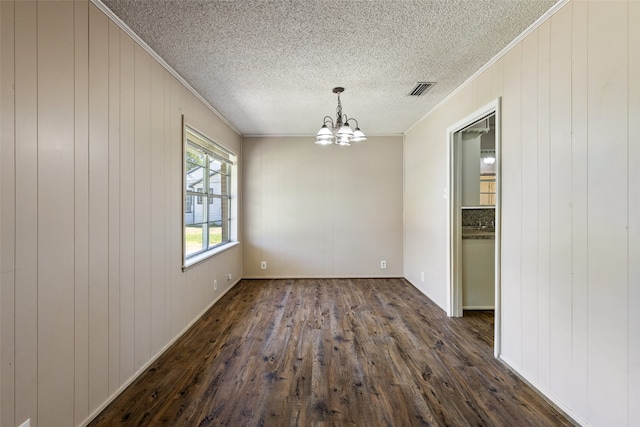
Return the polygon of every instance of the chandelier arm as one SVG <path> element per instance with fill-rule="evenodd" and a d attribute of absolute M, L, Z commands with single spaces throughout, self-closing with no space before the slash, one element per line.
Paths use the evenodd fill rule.
<path fill-rule="evenodd" d="M 356 122 L 356 124 L 355 128 L 359 128 L 359 126 L 358 122 L 355 118 L 351 117 L 352 118 L 347 118 L 346 113 L 345 115 L 345 119 L 344 123 L 347 123 L 352 120 Z"/>
<path fill-rule="evenodd" d="M 323 125 L 327 125 L 327 122 L 331 123 L 331 126 L 332 128 L 335 127 L 334 123 L 333 118 L 329 116 L 325 116 L 323 120 Z"/>

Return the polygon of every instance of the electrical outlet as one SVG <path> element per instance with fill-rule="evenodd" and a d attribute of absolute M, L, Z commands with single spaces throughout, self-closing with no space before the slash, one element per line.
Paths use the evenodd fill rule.
<path fill-rule="evenodd" d="M 22 423 L 19 427 L 30 427 L 30 419 L 28 419 Z"/>
<path fill-rule="evenodd" d="M 262 261 L 261 264 L 261 269 L 266 270 L 267 268 L 267 263 L 266 261 Z"/>
<path fill-rule="evenodd" d="M 227 276 L 227 280 L 230 281 L 232 280 L 232 274 L 228 274 Z"/>
<path fill-rule="evenodd" d="M 387 265 L 386 260 L 382 260 L 380 264 L 380 268 L 382 269 L 386 269 L 387 267 Z"/>
<path fill-rule="evenodd" d="M 424 275 L 424 272 L 421 272 L 420 275 L 420 279 L 423 283 L 425 279 Z"/>
<path fill-rule="evenodd" d="M 214 280 L 213 289 L 214 291 L 217 290 L 217 280 L 218 279 Z"/>

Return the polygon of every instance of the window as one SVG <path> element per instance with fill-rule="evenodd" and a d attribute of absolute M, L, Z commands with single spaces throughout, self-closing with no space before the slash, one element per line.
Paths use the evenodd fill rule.
<path fill-rule="evenodd" d="M 220 246 L 230 242 L 231 210 L 231 181 L 234 156 L 229 152 L 192 128 L 185 126 L 184 201 L 184 263 L 185 267 L 207 256 L 207 253 Z"/>

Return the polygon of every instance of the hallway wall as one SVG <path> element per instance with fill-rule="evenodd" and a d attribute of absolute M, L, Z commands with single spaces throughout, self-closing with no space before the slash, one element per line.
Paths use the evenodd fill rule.
<path fill-rule="evenodd" d="M 640 3 L 633 1 L 570 1 L 409 131 L 405 143 L 405 277 L 445 309 L 447 302 L 447 203 L 441 194 L 447 186 L 447 128 L 497 98 L 502 98 L 502 341 L 501 358 L 581 423 L 593 426 L 640 426 L 640 343 L 640 178 L 640 62 Z M 425 282 L 420 281 L 420 271 L 425 271 Z"/>

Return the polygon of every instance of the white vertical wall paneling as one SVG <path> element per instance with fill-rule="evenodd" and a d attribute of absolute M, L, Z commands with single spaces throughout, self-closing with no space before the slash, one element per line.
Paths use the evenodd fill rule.
<path fill-rule="evenodd" d="M 89 408 L 91 413 L 109 396 L 108 389 L 109 298 L 108 278 L 109 256 L 108 216 L 109 212 L 109 120 L 109 68 L 108 63 L 109 55 L 108 20 L 104 14 L 93 6 L 89 11 L 89 199 L 89 377 Z"/>
<path fill-rule="evenodd" d="M 479 102 L 479 79 L 475 79 L 471 82 L 470 87 L 470 95 L 469 93 L 470 104 L 469 109 L 472 111 L 478 108 Z"/>
<path fill-rule="evenodd" d="M 473 102 L 474 82 L 469 82 L 463 89 L 459 91 L 457 103 L 461 111 L 473 111 Z"/>
<path fill-rule="evenodd" d="M 267 261 L 267 268 L 272 271 L 260 272 L 261 275 L 271 276 L 276 268 L 276 261 L 272 254 L 278 252 L 274 245 L 276 232 L 274 217 L 279 214 L 278 207 L 276 200 L 277 193 L 276 188 L 278 185 L 274 176 L 277 157 L 272 156 L 271 144 L 267 141 L 261 153 L 262 178 L 263 184 L 261 198 L 262 207 L 261 212 L 261 227 L 260 246 L 259 250 L 261 260 Z M 255 178 L 249 177 L 248 181 Z"/>
<path fill-rule="evenodd" d="M 361 162 L 359 173 L 347 180 L 334 180 L 334 205 L 340 207 L 335 214 L 335 218 L 339 219 L 333 229 L 334 246 L 333 261 L 335 273 L 339 277 L 351 276 L 355 271 L 363 269 L 366 265 L 360 265 L 357 258 L 352 256 L 355 252 L 366 256 L 363 258 L 369 261 L 371 269 L 379 269 L 379 258 L 374 251 L 376 245 L 368 245 L 368 247 L 357 247 L 358 242 L 367 241 L 367 238 L 376 239 L 373 235 L 367 236 L 370 225 L 360 219 L 371 210 L 371 200 L 367 198 L 367 192 L 365 188 L 367 178 L 371 178 L 370 168 L 375 168 L 376 161 L 367 156 L 367 162 Z M 325 147 L 334 150 L 334 176 L 347 176 L 347 171 L 353 167 L 352 163 L 354 159 L 353 154 L 361 147 L 355 146 L 345 150 L 338 150 L 344 147 Z M 350 201 L 354 203 L 347 210 L 346 207 L 350 205 Z M 372 143 L 368 140 L 365 144 Z"/>
<path fill-rule="evenodd" d="M 79 423 L 89 415 L 89 235 L 89 95 L 89 35 L 88 30 L 89 6 L 87 1 L 74 3 L 75 37 L 75 79 L 75 148 L 74 161 L 75 189 L 74 193 L 75 251 L 75 304 L 74 321 L 75 325 L 74 380 L 74 422 Z"/>
<path fill-rule="evenodd" d="M 328 186 L 326 175 L 316 174 L 317 184 L 317 194 L 320 196 L 315 199 L 318 207 L 318 211 L 323 213 L 318 219 L 320 227 L 329 227 L 336 219 L 336 215 L 335 211 L 329 208 L 332 202 L 334 194 L 333 188 Z M 334 242 L 334 236 L 330 233 L 322 233 L 320 240 L 321 253 L 320 257 L 322 266 L 321 267 L 322 271 L 326 271 L 331 274 L 335 274 L 333 262 Z M 335 151 L 329 150 L 320 150 L 316 160 L 323 171 L 331 171 L 335 164 L 334 159 Z"/>
<path fill-rule="evenodd" d="M 422 130 L 427 126 L 423 122 L 418 126 L 417 133 L 412 133 L 406 137 L 403 149 L 403 172 L 405 184 L 404 193 L 404 202 L 410 201 L 414 203 L 404 203 L 404 266 L 403 271 L 404 277 L 425 293 L 427 284 L 420 281 L 420 272 L 424 271 L 424 264 L 427 259 L 424 255 L 425 247 L 422 243 L 425 232 L 420 226 L 420 216 L 427 198 L 417 196 L 422 186 L 416 184 L 424 182 L 424 176 L 427 172 L 427 167 L 421 168 L 417 166 L 424 163 L 421 158 L 419 145 L 413 143 L 413 138 L 424 140 Z M 445 300 L 438 303 L 447 304 Z M 443 201 L 444 206 L 446 210 L 446 201 Z"/>
<path fill-rule="evenodd" d="M 358 275 L 367 276 L 370 270 L 369 266 L 371 262 L 373 271 L 382 276 L 394 276 L 401 275 L 402 246 L 401 242 L 402 218 L 402 154 L 403 145 L 401 138 L 377 139 L 372 138 L 370 148 L 366 145 L 355 146 L 353 150 L 349 152 L 349 163 L 348 167 L 352 168 L 361 159 L 365 157 L 371 159 L 372 165 L 360 174 L 361 178 L 359 184 L 360 194 L 367 194 L 360 206 L 362 217 L 371 217 L 371 222 L 367 224 L 363 231 L 362 240 L 357 239 L 361 247 L 355 247 L 356 251 L 364 253 L 365 245 L 369 245 L 370 257 L 371 261 L 364 260 Z M 380 269 L 380 260 L 387 260 L 387 270 Z M 382 201 L 379 195 L 384 195 L 386 200 Z M 340 210 L 335 212 L 338 219 Z M 384 169 L 386 173 L 380 173 L 380 169 Z M 442 146 L 446 139 L 443 135 Z M 381 232 L 382 228 L 387 232 Z"/>
<path fill-rule="evenodd" d="M 0 421 L 1 425 L 13 425 L 15 421 L 15 325 L 14 320 L 15 278 L 15 172 L 14 95 L 15 91 L 14 46 L 14 2 L 0 2 L 0 31 L 2 31 L 1 44 L 2 61 L 0 65 L 0 103 L 1 113 L 0 117 L 2 129 L 0 136 L 0 265 Z"/>
<path fill-rule="evenodd" d="M 269 224 L 271 225 L 272 229 L 271 233 L 272 251 L 270 259 L 272 268 L 279 273 L 286 269 L 286 261 L 277 255 L 286 250 L 286 244 L 278 237 L 283 235 L 286 231 L 286 224 L 285 215 L 289 215 L 286 211 L 286 193 L 290 187 L 286 177 L 285 165 L 279 161 L 279 157 L 284 153 L 280 150 L 276 151 L 272 149 L 268 152 L 269 163 L 272 167 L 272 197 L 273 215 L 268 215 L 270 211 L 266 211 Z M 272 144 L 271 148 L 275 148 Z"/>
<path fill-rule="evenodd" d="M 637 425 L 639 416 L 638 401 L 640 382 L 638 316 L 636 308 L 639 297 L 638 227 L 632 219 L 638 216 L 638 175 L 633 165 L 638 163 L 639 84 L 630 76 L 638 75 L 638 22 L 640 11 L 637 2 L 570 2 L 538 28 L 536 139 L 537 166 L 535 179 L 528 176 L 526 128 L 533 125 L 526 117 L 526 110 L 532 108 L 530 95 L 523 93 L 520 102 L 514 102 L 512 82 L 522 76 L 522 89 L 526 91 L 529 70 L 525 70 L 529 39 L 521 43 L 523 69 L 511 66 L 512 51 L 492 65 L 492 96 L 503 96 L 504 121 L 503 136 L 505 189 L 502 200 L 509 206 L 509 179 L 520 171 L 508 168 L 509 148 L 513 142 L 513 119 L 522 115 L 522 189 L 532 186 L 538 198 L 534 216 L 526 211 L 533 202 L 525 199 L 521 214 L 504 207 L 504 224 L 522 224 L 523 239 L 505 232 L 502 237 L 507 246 L 521 245 L 523 292 L 532 276 L 526 270 L 537 264 L 535 286 L 537 294 L 537 340 L 528 338 L 527 322 L 503 335 L 505 359 L 584 425 Z M 431 148 L 430 143 L 464 112 L 464 100 L 456 96 L 415 126 L 406 137 L 405 175 L 406 179 L 405 220 L 406 242 L 405 272 L 419 271 L 421 260 L 412 253 L 422 249 L 410 236 L 420 235 L 437 241 L 446 231 L 429 234 L 424 230 L 435 229 L 438 223 L 437 215 L 430 215 L 437 205 L 434 200 L 423 204 L 424 195 L 415 190 L 424 183 L 420 170 L 446 158 Z M 439 289 L 445 289 L 446 283 L 435 278 L 436 284 L 419 288 L 438 301 Z M 524 292 L 518 301 L 527 320 L 535 308 Z M 522 339 L 522 367 L 515 363 L 509 350 Z M 525 227 L 536 218 L 537 234 L 534 243 Z M 537 263 L 530 264 L 526 251 L 537 246 Z M 531 375 L 526 360 L 537 364 L 537 377 Z M 528 359 L 527 351 L 534 351 L 535 358 Z M 509 285 L 503 278 L 503 293 Z"/>
<path fill-rule="evenodd" d="M 206 306 L 204 301 L 206 290 L 205 292 L 204 273 L 207 267 L 205 263 L 204 265 L 199 265 L 189 271 L 188 278 L 188 286 L 190 286 L 192 290 L 192 298 L 193 298 L 191 307 L 192 313 L 191 317 L 195 317 L 197 313 L 203 310 Z"/>
<path fill-rule="evenodd" d="M 284 164 L 279 161 L 279 157 L 284 153 L 280 150 L 276 151 L 271 149 L 268 154 L 272 177 L 272 198 L 271 202 L 273 209 L 273 215 L 269 215 L 269 210 L 266 211 L 269 225 L 273 228 L 270 235 L 272 246 L 272 252 L 270 257 L 271 267 L 274 271 L 281 272 L 286 269 L 286 261 L 278 255 L 286 250 L 286 244 L 278 237 L 283 235 L 286 231 L 286 226 L 285 215 L 289 215 L 286 211 L 286 193 L 288 190 L 289 184 L 286 179 L 286 173 Z M 275 148 L 272 144 L 271 148 Z"/>
<path fill-rule="evenodd" d="M 245 240 L 243 255 L 243 277 L 255 277 L 259 275 L 259 267 L 261 259 L 261 251 L 263 235 L 262 230 L 262 219 L 263 215 L 262 210 L 262 189 L 263 183 L 261 179 L 251 179 L 251 176 L 262 176 L 262 150 L 263 144 L 258 143 L 258 139 L 252 138 L 248 139 L 244 138 L 243 145 L 244 162 L 242 171 L 243 177 L 243 204 L 245 211 L 253 213 L 250 215 L 244 214 L 242 226 Z"/>
<path fill-rule="evenodd" d="M 629 392 L 628 396 L 629 418 L 629 425 L 640 425 L 640 406 L 634 403 L 640 401 L 640 310 L 636 309 L 640 306 L 640 222 L 636 219 L 640 218 L 640 170 L 637 166 L 640 162 L 640 84 L 635 76 L 640 76 L 640 24 L 640 3 L 632 1 L 629 5 L 629 116 L 628 141 L 628 195 L 629 199 L 628 212 L 628 235 L 629 243 L 628 266 L 628 280 L 629 288 L 628 309 L 629 317 L 628 321 L 629 329 L 628 335 L 629 343 Z"/>
<path fill-rule="evenodd" d="M 151 187 L 150 172 L 151 165 L 150 160 L 150 56 L 139 45 L 135 45 L 134 51 L 135 63 L 135 121 L 134 125 L 135 133 L 135 163 L 134 167 L 135 179 L 135 220 L 134 224 L 135 254 L 135 365 L 136 371 L 141 368 L 151 355 L 150 350 L 151 321 L 150 310 L 151 299 L 150 290 L 151 249 L 150 244 L 151 233 L 150 218 L 150 191 Z"/>
<path fill-rule="evenodd" d="M 521 134 L 522 49 L 519 44 L 504 57 L 504 80 L 502 158 L 502 208 L 503 212 L 502 225 L 502 234 L 510 237 L 502 242 L 502 329 L 502 346 L 503 358 L 515 367 L 520 369 L 522 348 L 521 325 L 521 238 L 522 234 L 521 213 L 521 191 L 522 187 L 521 164 L 522 157 L 521 152 L 522 132 Z"/>
<path fill-rule="evenodd" d="M 490 68 L 491 72 L 491 99 L 496 99 L 503 96 L 503 88 L 504 80 L 503 71 L 504 61 L 502 57 L 494 63 L 494 65 Z"/>
<path fill-rule="evenodd" d="M 151 166 L 150 170 L 151 180 L 150 194 L 151 198 L 150 208 L 151 242 L 151 354 L 156 354 L 163 346 L 166 341 L 164 337 L 165 296 L 164 251 L 166 237 L 164 232 L 165 214 L 169 207 L 164 204 L 164 194 L 169 189 L 164 188 L 163 166 L 164 162 L 164 108 L 165 104 L 164 91 L 164 69 L 156 61 L 151 62 L 151 145 L 150 154 Z"/>
<path fill-rule="evenodd" d="M 120 383 L 120 258 L 119 254 L 120 244 L 120 144 L 120 31 L 116 24 L 109 21 L 108 37 L 109 41 L 109 91 L 108 98 L 109 110 L 108 114 L 109 124 L 108 134 L 109 142 L 109 199 L 108 218 L 109 252 L 108 256 L 109 270 L 108 276 L 109 284 L 109 337 L 108 343 L 109 353 L 109 394 L 115 393 Z"/>
<path fill-rule="evenodd" d="M 588 369 L 589 375 L 589 423 L 593 425 L 628 425 L 628 305 L 628 236 L 627 232 L 628 214 L 627 134 L 628 130 L 628 5 L 624 2 L 591 2 L 589 6 L 588 99 L 588 127 L 589 135 L 588 158 L 588 199 L 589 225 L 588 229 L 589 319 Z"/>
<path fill-rule="evenodd" d="M 303 173 L 302 164 L 307 165 L 309 161 L 308 150 L 304 150 L 302 145 L 297 145 L 288 141 L 283 141 L 287 146 L 278 153 L 278 165 L 289 165 L 285 168 L 280 166 L 276 168 L 278 188 L 277 194 L 278 200 L 277 206 L 279 213 L 269 220 L 275 221 L 278 227 L 274 234 L 274 239 L 286 232 L 291 234 L 287 245 L 278 244 L 277 252 L 283 256 L 275 256 L 271 258 L 271 268 L 279 273 L 289 269 L 292 276 L 299 276 L 307 267 L 309 258 L 317 255 L 317 250 L 302 251 L 305 241 L 309 240 L 314 243 L 318 241 L 307 234 L 304 224 L 318 224 L 316 214 L 311 211 L 309 198 L 295 197 L 296 193 L 303 188 L 308 191 L 308 176 Z M 293 206 L 291 199 L 296 199 L 297 206 Z M 279 260 L 288 260 L 291 262 L 283 262 Z M 291 215 L 296 211 L 297 215 Z"/>
<path fill-rule="evenodd" d="M 538 201 L 537 189 L 538 183 L 538 158 L 537 147 L 538 125 L 537 117 L 538 101 L 537 61 L 538 57 L 538 32 L 532 32 L 522 43 L 522 149 L 521 153 L 522 187 L 521 193 L 522 213 L 522 299 L 527 305 L 527 309 L 522 311 L 522 373 L 531 378 L 536 378 L 538 367 L 537 349 L 538 345 L 538 296 L 537 291 L 538 249 L 537 245 L 538 221 L 537 213 Z"/>
<path fill-rule="evenodd" d="M 550 202 L 550 327 L 550 392 L 563 401 L 569 402 L 571 398 L 570 384 L 572 323 L 571 318 L 572 288 L 571 259 L 571 228 L 566 225 L 571 223 L 571 186 L 572 182 L 571 161 L 571 29 L 572 11 L 570 5 L 559 10 L 550 20 L 550 35 L 553 42 L 550 46 Z"/>
<path fill-rule="evenodd" d="M 38 241 L 37 245 L 38 271 L 38 418 L 52 425 L 66 425 L 73 417 L 74 391 L 74 317 L 67 314 L 74 312 L 74 86 L 74 41 L 73 2 L 44 2 L 38 4 L 38 190 L 37 198 L 38 222 Z"/>
<path fill-rule="evenodd" d="M 550 279 L 549 275 L 550 261 L 550 193 L 551 189 L 550 176 L 550 47 L 550 22 L 546 21 L 538 28 L 538 169 L 538 208 L 537 212 L 538 218 L 538 328 L 538 383 L 547 390 L 549 386 L 550 366 L 549 356 L 550 352 L 550 301 Z"/>
<path fill-rule="evenodd" d="M 171 276 L 169 276 L 171 284 L 171 297 L 172 337 L 180 331 L 186 323 L 184 296 L 185 275 L 181 272 L 182 260 L 182 224 L 183 194 L 182 190 L 183 182 L 182 178 L 183 160 L 173 160 L 171 166 L 171 190 L 170 194 L 171 206 L 171 230 L 170 234 L 172 251 L 168 262 L 171 266 Z M 182 87 L 176 78 L 171 77 L 171 99 L 170 140 L 172 141 L 170 159 L 183 159 L 182 130 Z"/>
<path fill-rule="evenodd" d="M 201 265 L 191 284 L 197 301 L 182 298 L 187 289 L 185 276 L 181 271 L 181 191 L 182 179 L 181 114 L 187 90 L 159 66 L 122 31 L 86 0 L 74 2 L 0 2 L 1 58 L 0 71 L 2 120 L 0 184 L 1 221 L 0 382 L 0 424 L 11 426 L 30 419 L 32 425 L 80 425 L 107 403 L 109 396 L 131 381 L 139 368 L 147 364 L 195 318 L 214 297 L 210 278 L 225 269 L 236 278 L 240 276 L 240 246 Z M 189 107 L 210 132 L 225 136 L 227 144 L 239 151 L 239 137 L 218 120 L 193 96 Z M 150 206 L 161 213 L 154 224 Z M 151 266 L 157 286 L 151 289 Z"/>
<path fill-rule="evenodd" d="M 244 138 L 244 191 L 244 277 L 349 277 L 402 275 L 402 193 L 396 190 L 402 186 L 402 141 L 400 137 L 372 137 L 363 144 L 345 148 L 335 146 L 323 147 L 316 146 L 310 138 Z M 380 269 L 380 260 L 387 260 L 387 270 Z M 260 270 L 261 260 L 267 261 L 267 270 Z"/>
<path fill-rule="evenodd" d="M 171 97 L 171 75 L 165 71 L 164 74 L 164 99 L 163 110 L 164 118 L 163 139 L 164 143 L 163 152 L 164 163 L 163 170 L 163 182 L 165 191 L 161 195 L 162 199 L 162 203 L 165 208 L 164 217 L 164 228 L 163 232 L 165 237 L 164 242 L 163 254 L 164 280 L 164 308 L 165 312 L 164 317 L 164 342 L 168 342 L 176 334 L 173 332 L 172 281 L 172 268 L 175 262 L 173 259 L 181 257 L 179 255 L 173 256 L 172 250 L 172 229 L 181 228 L 178 223 L 171 222 L 175 215 L 176 207 L 181 207 L 180 199 L 177 199 L 173 196 L 179 192 L 180 184 L 172 188 L 172 163 L 178 162 L 172 162 L 171 115 L 172 98 Z M 179 139 L 175 139 L 173 144 L 178 145 Z"/>
<path fill-rule="evenodd" d="M 294 156 L 298 153 L 303 162 L 297 161 L 295 157 L 289 159 L 290 164 L 297 164 L 292 175 L 288 175 L 287 179 L 295 181 L 296 176 L 304 178 L 298 182 L 299 188 L 305 188 L 311 194 L 317 195 L 317 197 L 308 197 L 305 201 L 303 221 L 299 223 L 299 232 L 296 237 L 296 249 L 299 253 L 294 253 L 293 248 L 289 248 L 289 256 L 293 260 L 298 259 L 302 262 L 297 266 L 295 274 L 299 276 L 311 271 L 314 276 L 321 275 L 327 268 L 328 261 L 327 256 L 327 234 L 318 235 L 317 229 L 328 229 L 329 225 L 327 218 L 327 214 L 330 209 L 327 205 L 327 192 L 324 186 L 326 179 L 326 174 L 308 174 L 304 172 L 312 162 L 319 166 L 323 165 L 322 169 L 326 171 L 327 163 L 325 159 L 331 153 L 314 144 L 310 147 L 306 144 L 298 144 L 295 150 L 291 152 Z M 295 193 L 291 193 L 286 202 L 286 212 L 295 212 L 296 207 L 295 200 Z M 307 245 L 311 246 L 308 250 L 299 251 Z M 309 227 L 310 223 L 315 225 Z"/>
<path fill-rule="evenodd" d="M 571 401 L 570 405 L 576 414 L 587 414 L 587 378 L 588 304 L 587 276 L 588 268 L 588 196 L 587 192 L 588 166 L 587 152 L 588 148 L 587 117 L 588 112 L 587 27 L 588 2 L 575 2 L 570 5 L 573 11 L 572 34 L 572 74 L 571 78 L 572 98 L 572 134 L 571 138 L 572 206 L 571 228 L 572 238 L 572 321 Z"/>
<path fill-rule="evenodd" d="M 436 115 L 435 120 L 435 126 L 431 128 L 429 137 L 430 143 L 429 148 L 433 154 L 426 169 L 426 173 L 419 185 L 418 192 L 424 199 L 424 205 L 439 225 L 426 227 L 426 233 L 419 237 L 421 246 L 423 244 L 425 258 L 421 260 L 424 270 L 426 287 L 435 291 L 433 295 L 434 300 L 444 305 L 446 301 L 447 290 L 435 285 L 446 279 L 447 269 L 440 267 L 446 260 L 446 253 L 447 243 L 446 236 L 437 231 L 442 225 L 447 223 L 447 202 L 442 197 L 442 190 L 447 184 L 448 164 L 439 160 L 445 158 L 448 148 L 446 134 L 446 128 L 453 122 L 471 113 L 471 111 L 465 111 L 461 113 L 456 113 L 455 120 L 445 122 L 444 115 Z M 437 202 L 438 209 L 428 209 L 432 200 Z M 418 221 L 424 221 L 424 212 L 420 212 Z"/>
<path fill-rule="evenodd" d="M 491 97 L 492 83 L 492 75 L 491 70 L 487 69 L 478 78 L 478 88 L 477 103 L 473 108 L 478 108 L 491 102 L 494 98 Z"/>
<path fill-rule="evenodd" d="M 15 373 L 16 377 L 15 390 L 15 417 L 18 422 L 29 418 L 31 414 L 37 414 L 37 291 L 37 267 L 38 257 L 33 255 L 34 243 L 38 241 L 37 208 L 35 197 L 38 191 L 38 173 L 37 96 L 37 40 L 35 31 L 37 24 L 37 11 L 35 3 L 17 2 L 15 6 L 16 31 L 15 36 L 16 50 L 22 53 L 15 58 L 15 112 L 16 116 L 15 127 L 15 189 L 15 221 L 16 235 L 21 236 L 15 243 L 15 328 L 24 332 L 15 336 Z"/>
<path fill-rule="evenodd" d="M 335 262 L 335 253 L 340 243 L 339 239 L 341 235 L 336 238 L 336 234 L 339 234 L 341 230 L 334 227 L 330 235 L 330 240 L 328 242 L 331 251 L 330 267 L 327 269 L 330 270 L 332 275 L 340 274 Z M 330 185 L 328 195 L 331 201 L 336 201 L 333 203 L 339 203 L 338 200 L 340 192 L 340 183 L 335 181 L 330 181 Z M 328 153 L 329 157 L 331 160 L 330 167 L 327 169 L 331 171 L 331 176 L 336 176 L 341 167 L 337 164 L 337 156 L 340 154 L 334 150 Z M 334 212 L 329 212 L 328 215 L 332 223 L 336 221 L 340 216 Z"/>
<path fill-rule="evenodd" d="M 134 124 L 135 120 L 134 82 L 135 68 L 134 50 L 135 45 L 132 39 L 121 31 L 120 36 L 120 164 L 120 249 L 120 378 L 122 383 L 136 372 L 134 359 L 135 347 L 135 264 L 134 256 L 135 250 L 134 226 L 135 220 L 135 148 L 134 144 L 135 138 Z"/>

